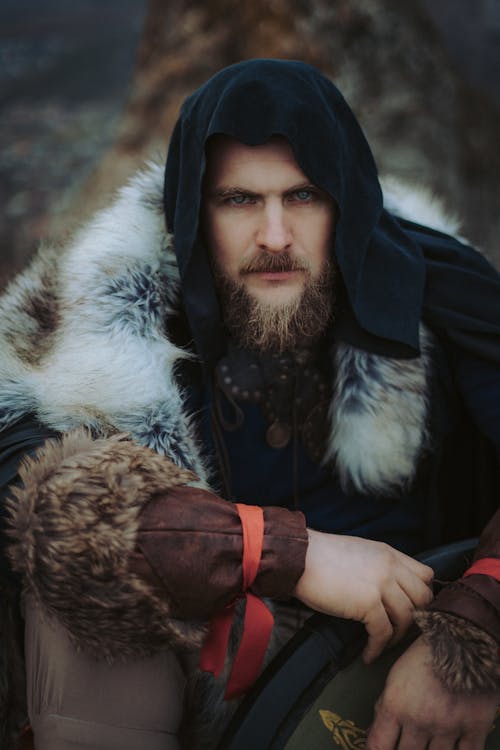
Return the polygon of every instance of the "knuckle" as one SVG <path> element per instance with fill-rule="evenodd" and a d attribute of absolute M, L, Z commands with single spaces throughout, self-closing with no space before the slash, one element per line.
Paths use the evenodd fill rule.
<path fill-rule="evenodd" d="M 434 716 L 427 721 L 426 725 L 431 733 L 443 738 L 454 736 L 461 733 L 462 723 L 449 718 L 445 714 L 438 716 Z"/>
<path fill-rule="evenodd" d="M 401 620 L 398 622 L 394 623 L 393 631 L 391 641 L 391 643 L 396 643 L 402 639 L 411 624 L 411 620 Z"/>
<path fill-rule="evenodd" d="M 395 557 L 393 548 L 391 548 L 387 543 L 382 543 L 380 554 L 381 554 L 381 559 L 386 566 L 392 567 L 394 563 L 394 557 Z"/>
<path fill-rule="evenodd" d="M 395 613 L 393 617 L 398 627 L 405 626 L 410 623 L 413 619 L 415 608 L 411 602 L 404 602 L 399 605 L 398 609 Z"/>
<path fill-rule="evenodd" d="M 385 710 L 385 708 L 378 703 L 378 708 L 375 709 L 375 718 L 368 735 L 365 746 L 365 750 L 387 750 L 387 739 L 385 730 L 386 722 L 392 719 Z"/>
<path fill-rule="evenodd" d="M 387 625 L 383 625 L 380 629 L 379 640 L 381 644 L 385 645 L 390 641 L 393 636 L 394 630 L 393 626 L 389 622 Z"/>
<path fill-rule="evenodd" d="M 387 625 L 381 623 L 376 625 L 372 625 L 368 628 L 370 633 L 372 649 L 380 651 L 390 642 L 394 631 L 391 624 Z"/>
<path fill-rule="evenodd" d="M 399 700 L 399 696 L 390 691 L 384 695 L 383 700 L 379 707 L 379 715 L 387 720 L 392 719 L 394 720 L 400 717 L 401 711 Z"/>
<path fill-rule="evenodd" d="M 376 586 L 372 586 L 367 592 L 365 598 L 365 606 L 367 612 L 372 612 L 380 607 L 382 602 L 380 592 Z"/>
<path fill-rule="evenodd" d="M 433 593 L 431 589 L 427 589 L 427 590 L 423 592 L 421 597 L 422 601 L 422 605 L 426 605 L 430 603 L 433 599 Z"/>
<path fill-rule="evenodd" d="M 423 575 L 427 581 L 431 582 L 433 580 L 434 576 L 434 571 L 431 567 L 427 565 L 423 565 Z"/>

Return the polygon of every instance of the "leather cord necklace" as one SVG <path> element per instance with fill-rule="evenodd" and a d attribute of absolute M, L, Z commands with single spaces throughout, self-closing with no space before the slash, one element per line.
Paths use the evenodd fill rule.
<path fill-rule="evenodd" d="M 316 463 L 320 463 L 324 455 L 329 426 L 328 414 L 331 398 L 332 378 L 325 358 L 320 350 L 300 350 L 290 353 L 254 353 L 230 345 L 227 353 L 216 366 L 215 379 L 215 394 L 217 415 L 223 429 L 230 432 L 241 427 L 244 420 L 244 413 L 239 404 L 250 403 L 259 405 L 268 423 L 265 435 L 266 443 L 272 448 L 278 450 L 287 446 L 293 438 L 294 432 L 299 436 L 308 455 Z M 220 400 L 221 393 L 232 407 L 232 419 L 227 417 L 227 412 Z"/>

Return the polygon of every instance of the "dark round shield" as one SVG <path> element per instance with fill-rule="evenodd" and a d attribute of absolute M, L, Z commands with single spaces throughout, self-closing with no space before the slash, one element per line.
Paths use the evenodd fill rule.
<path fill-rule="evenodd" d="M 315 750 L 358 750 L 364 748 L 368 729 L 373 719 L 374 705 L 383 688 L 388 671 L 402 652 L 417 635 L 417 631 L 408 634 L 404 642 L 397 647 L 386 652 L 368 667 L 361 660 L 360 655 L 366 639 L 364 628 L 358 623 L 317 614 L 312 616 L 271 663 L 242 702 L 219 745 L 219 750 Z M 445 546 L 419 556 L 421 560 L 433 567 L 436 579 L 447 581 L 458 578 L 468 565 L 477 540 L 471 539 Z M 486 744 L 485 750 L 500 750 L 500 714 Z"/>

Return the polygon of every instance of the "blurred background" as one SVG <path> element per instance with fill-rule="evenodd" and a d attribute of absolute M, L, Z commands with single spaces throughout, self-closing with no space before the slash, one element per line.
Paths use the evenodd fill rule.
<path fill-rule="evenodd" d="M 0 207 L 0 285 L 26 263 L 42 239 L 62 242 L 90 213 L 110 199 L 114 190 L 148 158 L 163 159 L 177 111 L 184 97 L 219 68 L 247 57 L 274 57 L 301 59 L 318 66 L 338 84 L 362 123 L 382 173 L 429 186 L 463 221 L 463 233 L 500 267 L 500 142 L 500 0 L 331 0 L 71 0 L 3 0 L 0 9 Z"/>

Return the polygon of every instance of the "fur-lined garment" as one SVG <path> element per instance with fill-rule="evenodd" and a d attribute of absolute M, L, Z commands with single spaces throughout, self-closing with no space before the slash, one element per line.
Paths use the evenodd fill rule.
<path fill-rule="evenodd" d="M 193 354 L 175 347 L 166 337 L 167 321 L 178 303 L 179 278 L 170 237 L 165 234 L 162 201 L 162 170 L 155 166 L 123 188 L 114 204 L 98 214 L 65 251 L 46 247 L 24 273 L 10 285 L 0 302 L 0 430 L 31 414 L 49 428 L 65 433 L 84 427 L 105 441 L 92 443 L 82 434 L 46 448 L 37 464 L 22 472 L 24 487 L 16 490 L 14 518 L 18 541 L 12 553 L 18 567 L 24 569 L 31 591 L 65 622 L 78 643 L 109 658 L 117 645 L 95 634 L 94 617 L 101 618 L 114 635 L 114 617 L 123 626 L 120 647 L 127 656 L 136 645 L 139 655 L 163 642 L 198 644 L 204 627 L 175 624 L 157 594 L 136 577 L 125 576 L 113 599 L 103 582 L 102 597 L 94 594 L 111 569 L 120 577 L 133 544 L 137 514 L 150 482 L 194 483 L 207 488 L 210 480 L 176 376 L 176 364 Z M 421 357 L 404 360 L 387 358 L 337 342 L 333 353 L 335 380 L 329 413 L 330 425 L 325 461 L 333 461 L 344 486 L 353 487 L 359 492 L 386 496 L 408 489 L 417 473 L 420 457 L 429 445 L 429 409 L 433 335 L 421 326 Z M 87 585 L 98 608 L 86 617 L 64 619 L 57 598 L 57 576 L 68 572 L 78 580 L 74 595 L 80 598 Z M 39 511 L 57 531 L 54 544 L 36 565 L 36 516 Z M 143 467 L 124 442 L 112 436 L 126 432 L 132 441 L 172 460 L 156 463 L 153 455 Z M 419 197 L 412 218 L 445 231 L 451 227 L 432 221 L 433 209 Z M 123 529 L 117 546 L 100 522 L 114 512 L 109 529 Z M 158 625 L 137 638 L 137 619 Z M 57 512 L 61 498 L 72 493 L 79 501 Z M 56 578 L 47 584 L 46 571 Z M 102 461 L 108 466 L 101 476 Z M 71 554 L 77 550 L 73 568 Z M 99 475 L 93 475 L 92 462 Z"/>
<path fill-rule="evenodd" d="M 129 433 L 135 441 L 173 459 L 178 465 L 195 472 L 203 485 L 209 482 L 175 376 L 176 362 L 190 354 L 174 346 L 165 336 L 166 322 L 177 303 L 179 279 L 170 237 L 165 234 L 162 201 L 162 170 L 155 166 L 123 188 L 114 204 L 95 217 L 64 253 L 49 247 L 40 253 L 29 269 L 11 284 L 0 301 L 0 430 L 29 413 L 51 428 L 63 432 L 82 426 L 104 435 L 117 431 Z M 339 344 L 334 352 L 336 380 L 330 411 L 330 436 L 325 459 L 333 458 L 344 482 L 360 491 L 387 494 L 412 482 L 427 436 L 428 382 L 431 364 L 429 332 L 421 328 L 422 357 L 396 361 Z"/>

